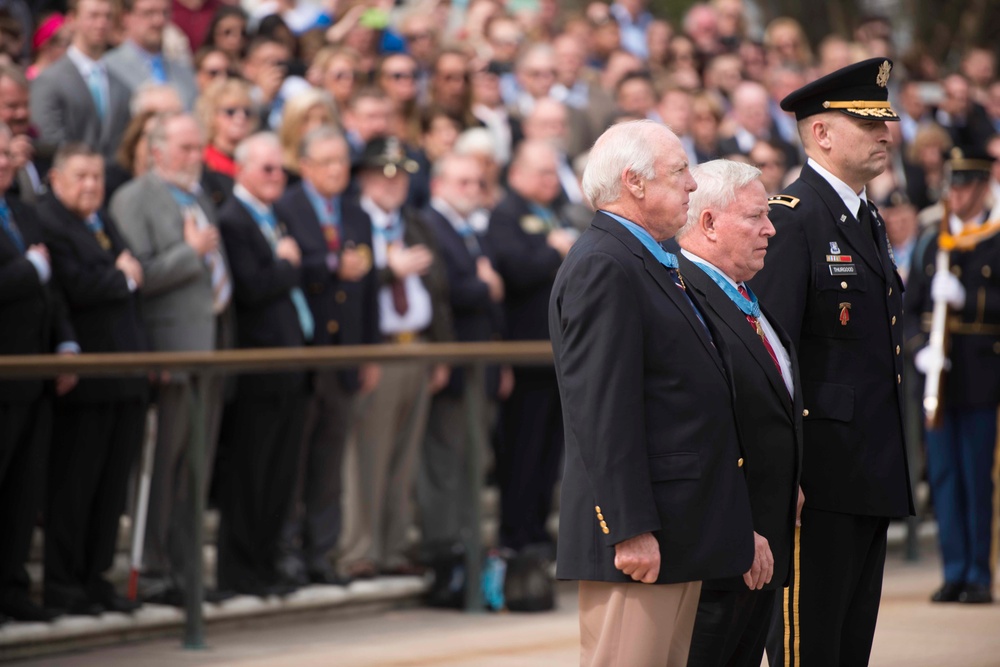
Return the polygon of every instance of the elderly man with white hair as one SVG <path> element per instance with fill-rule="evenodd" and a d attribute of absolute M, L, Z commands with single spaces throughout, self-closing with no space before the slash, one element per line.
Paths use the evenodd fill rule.
<path fill-rule="evenodd" d="M 728 347 L 687 292 L 676 258 L 659 246 L 685 224 L 690 194 L 696 189 L 680 140 L 666 126 L 647 120 L 614 125 L 595 142 L 583 180 L 584 191 L 599 212 L 569 253 L 552 288 L 549 323 L 565 424 L 565 468 L 561 492 L 557 577 L 580 581 L 581 665 L 686 665 L 702 581 L 759 572 L 732 385 L 728 368 Z"/>
<path fill-rule="evenodd" d="M 699 189 L 691 195 L 687 223 L 676 235 L 682 252 L 678 263 L 692 297 L 698 301 L 707 320 L 730 353 L 729 369 L 738 398 L 735 407 L 740 432 L 753 521 L 756 557 L 752 569 L 741 576 L 703 582 L 688 665 L 694 667 L 717 665 L 759 667 L 779 590 L 786 585 L 791 573 L 793 536 L 802 498 L 798 486 L 802 450 L 801 435 L 802 395 L 797 389 L 799 371 L 790 338 L 769 315 L 745 283 L 761 269 L 774 228 L 768 218 L 768 202 L 760 170 L 744 163 L 715 159 L 692 170 Z"/>
<path fill-rule="evenodd" d="M 297 372 L 277 373 L 242 373 L 237 377 L 235 400 L 227 413 L 219 448 L 219 490 L 218 587 L 260 597 L 291 592 L 292 587 L 280 584 L 276 566 L 280 532 L 291 501 L 299 457 L 307 394 L 304 374 Z M 233 195 L 219 211 L 220 230 L 232 273 L 238 348 L 299 347 L 312 338 L 315 324 L 301 287 L 301 251 L 295 240 L 287 234 L 286 225 L 276 216 L 273 204 L 283 195 L 286 181 L 282 166 L 282 150 L 276 134 L 264 132 L 249 136 L 236 147 L 237 175 Z"/>

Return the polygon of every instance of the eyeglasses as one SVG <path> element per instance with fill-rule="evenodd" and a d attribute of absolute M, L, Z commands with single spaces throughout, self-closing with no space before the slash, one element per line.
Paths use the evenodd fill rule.
<path fill-rule="evenodd" d="M 406 72 L 383 72 L 382 75 L 394 81 L 413 80 L 417 77 L 415 71 L 408 71 Z"/>
<path fill-rule="evenodd" d="M 236 116 L 238 113 L 248 118 L 252 116 L 252 109 L 249 107 L 228 107 L 219 109 L 220 112 L 231 118 Z"/>

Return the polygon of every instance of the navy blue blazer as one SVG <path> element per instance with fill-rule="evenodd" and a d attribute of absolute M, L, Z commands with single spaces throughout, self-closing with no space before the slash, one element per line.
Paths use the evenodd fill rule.
<path fill-rule="evenodd" d="M 549 321 L 565 426 L 565 468 L 561 488 L 557 573 L 558 578 L 630 583 L 631 579 L 614 567 L 615 544 L 650 531 L 660 545 L 661 567 L 657 583 L 664 584 L 738 576 L 749 570 L 753 557 L 753 528 L 734 404 L 734 390 L 726 364 L 726 340 L 716 334 L 710 343 L 691 303 L 652 254 L 621 224 L 600 212 L 566 258 L 553 287 Z"/>
<path fill-rule="evenodd" d="M 128 248 L 108 211 L 99 211 L 109 247 L 104 247 L 82 219 L 67 209 L 51 192 L 37 205 L 44 238 L 49 250 L 54 274 L 62 291 L 78 342 L 83 352 L 135 352 L 148 350 L 148 343 L 141 316 L 141 290 L 130 292 L 124 274 L 114 265 L 118 255 Z M 82 378 L 77 385 L 64 399 L 71 402 L 107 401 L 135 397 L 144 398 L 149 384 L 145 378 L 116 377 L 112 378 Z"/>
<path fill-rule="evenodd" d="M 235 196 L 229 198 L 218 213 L 219 226 L 229 262 L 233 283 L 233 299 L 235 307 L 238 348 L 298 347 L 304 345 L 305 341 L 297 313 L 289 291 L 300 284 L 301 270 L 282 259 L 278 259 L 250 213 Z M 263 374 L 257 373 L 240 373 L 237 382 L 237 394 L 278 394 L 304 387 L 304 375 L 300 373 Z M 279 218 L 279 226 L 285 223 Z"/>
<path fill-rule="evenodd" d="M 511 191 L 492 213 L 487 236 L 496 257 L 496 269 L 505 281 L 505 307 L 506 337 L 512 340 L 549 340 L 548 319 L 548 305 L 553 283 L 562 261 L 560 254 L 547 243 L 547 230 L 539 226 L 526 199 Z"/>
<path fill-rule="evenodd" d="M 502 338 L 503 314 L 502 306 L 491 300 L 488 287 L 477 275 L 477 257 L 473 255 L 463 238 L 443 215 L 429 206 L 421 212 L 421 216 L 434 236 L 444 262 L 448 280 L 450 302 L 455 339 L 459 341 L 483 341 L 496 340 Z M 452 371 L 449 383 L 443 391 L 452 394 L 460 394 L 464 387 L 464 375 L 462 367 L 456 367 Z M 489 367 L 487 374 L 487 391 L 490 396 L 495 394 L 499 376 L 495 367 Z M 476 237 L 480 249 L 487 258 L 495 262 L 488 238 L 481 235 Z"/>
<path fill-rule="evenodd" d="M 75 341 L 75 333 L 67 316 L 64 302 L 57 288 L 58 282 L 53 274 L 48 284 L 43 284 L 35 267 L 17 247 L 7 234 L 0 232 L 0 321 L 17 325 L 0 327 L 0 355 L 27 354 L 46 354 L 52 352 L 59 343 Z M 26 247 L 44 242 L 41 225 L 33 208 L 11 197 L 7 203 Z M 26 402 L 34 400 L 41 394 L 44 383 L 41 379 L 29 380 L 6 380 L 0 383 L 0 402 Z"/>
<path fill-rule="evenodd" d="M 278 217 L 286 223 L 288 232 L 298 242 L 302 255 L 302 288 L 314 317 L 316 329 L 311 345 L 347 345 L 374 344 L 380 342 L 378 325 L 377 280 L 375 272 L 371 271 L 360 280 L 355 282 L 342 280 L 328 269 L 326 258 L 328 250 L 322 227 L 302 182 L 287 190 L 275 207 Z M 372 241 L 371 224 L 369 217 L 353 199 L 341 197 L 341 247 L 350 246 L 371 250 Z M 345 389 L 354 390 L 358 388 L 357 371 L 351 370 L 339 374 Z"/>

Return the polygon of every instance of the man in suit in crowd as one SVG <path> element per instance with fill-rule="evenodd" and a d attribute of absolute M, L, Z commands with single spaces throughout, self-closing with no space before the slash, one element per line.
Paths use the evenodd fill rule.
<path fill-rule="evenodd" d="M 50 162 L 51 152 L 45 157 L 40 156 L 34 139 L 29 108 L 29 84 L 22 70 L 14 66 L 0 65 L 0 122 L 6 124 L 12 134 L 9 150 L 13 161 L 14 179 L 7 193 L 7 197 L 15 197 L 27 204 L 35 204 L 45 191 L 45 180 Z"/>
<path fill-rule="evenodd" d="M 495 265 L 505 284 L 505 317 L 507 338 L 514 340 L 545 340 L 549 339 L 548 304 L 555 275 L 576 237 L 575 231 L 566 227 L 550 207 L 560 193 L 556 151 L 545 142 L 524 142 L 515 153 L 508 176 L 511 191 L 492 213 L 487 238 L 495 254 Z M 558 475 L 562 438 L 562 426 L 556 377 L 552 369 L 514 366 L 514 390 L 502 408 L 501 433 L 497 454 L 497 474 L 501 492 L 501 516 L 500 541 L 503 546 L 518 550 L 530 544 L 552 544 L 545 526 L 551 506 L 552 489 Z"/>
<path fill-rule="evenodd" d="M 996 527 L 996 474 L 997 419 L 1000 402 L 1000 228 L 996 221 L 997 202 L 992 201 L 990 175 L 995 160 L 979 147 L 955 148 L 951 152 L 947 170 L 951 181 L 947 196 L 950 216 L 943 229 L 940 220 L 921 236 L 913 262 L 905 300 L 907 347 L 914 352 L 914 367 L 924 376 L 945 364 L 947 372 L 939 387 L 940 423 L 926 430 L 927 473 L 938 523 L 944 582 L 931 598 L 933 602 L 989 603 L 993 601 Z M 947 303 L 949 314 L 946 326 L 950 338 L 946 351 L 928 345 L 933 309 L 939 300 Z M 936 257 L 940 247 L 949 248 L 948 271 L 936 271 Z"/>
<path fill-rule="evenodd" d="M 5 535 L 0 554 L 0 623 L 5 616 L 22 621 L 47 621 L 56 617 L 59 612 L 38 606 L 30 598 L 29 579 L 24 566 L 28 558 L 33 530 L 42 501 L 52 421 L 51 386 L 40 379 L 32 380 L 6 380 L 0 383 L 0 534 Z M 74 353 L 80 350 L 52 274 L 50 256 L 42 238 L 41 224 L 33 210 L 14 198 L 4 197 L 15 173 L 11 153 L 12 133 L 0 123 L 0 303 L 0 319 L 9 325 L 0 327 L 0 355 Z M 60 376 L 55 382 L 55 392 L 63 396 L 76 382 L 75 376 Z"/>
<path fill-rule="evenodd" d="M 356 467 L 349 475 L 349 493 L 355 504 L 354 522 L 345 541 L 343 560 L 348 576 L 369 577 L 380 571 L 391 574 L 413 574 L 418 571 L 406 556 L 412 512 L 411 500 L 420 446 L 423 440 L 431 396 L 447 385 L 449 370 L 446 365 L 392 364 L 382 369 L 382 378 L 375 390 L 360 401 L 354 448 Z M 356 171 L 361 193 L 360 205 L 371 221 L 373 262 L 378 281 L 379 326 L 383 343 L 408 344 L 418 341 L 446 342 L 453 338 L 446 272 L 433 236 L 417 213 L 404 205 L 409 187 L 409 176 L 418 166 L 406 156 L 402 143 L 394 137 L 375 137 L 367 143 Z"/>
<path fill-rule="evenodd" d="M 294 488 L 307 396 L 304 373 L 298 372 L 277 373 L 242 373 L 237 377 L 235 398 L 225 417 L 218 466 L 220 524 L 218 540 L 218 588 L 256 596 L 290 593 L 295 588 L 282 583 L 276 568 L 280 535 Z M 285 190 L 280 141 L 272 133 L 258 133 L 244 140 L 236 149 L 237 175 L 233 195 L 219 211 L 220 228 L 231 270 L 237 325 L 238 348 L 300 347 L 313 337 L 314 321 L 301 288 L 301 251 L 272 207 Z"/>
<path fill-rule="evenodd" d="M 682 144 L 668 128 L 645 119 L 612 126 L 597 140 L 583 178 L 585 192 L 600 212 L 570 252 L 553 285 L 549 321 L 566 431 L 566 459 L 561 491 L 557 577 L 580 581 L 581 665 L 686 665 L 702 580 L 753 574 L 755 582 L 767 568 L 762 553 L 756 553 L 735 408 L 735 392 L 727 370 L 728 344 L 691 299 L 676 268 L 677 258 L 658 245 L 684 225 L 689 194 L 696 189 Z"/>
<path fill-rule="evenodd" d="M 767 195 L 758 169 L 743 163 L 718 160 L 698 165 L 692 173 L 699 188 L 691 195 L 688 223 L 676 234 L 681 248 L 679 267 L 691 294 L 731 353 L 730 371 L 737 397 L 736 407 L 752 514 L 756 551 L 766 551 L 772 568 L 738 577 L 703 582 L 688 665 L 693 666 L 722 665 L 756 667 L 760 665 L 775 606 L 777 590 L 785 585 L 790 574 L 794 530 L 799 503 L 798 478 L 801 462 L 801 391 L 796 390 L 797 361 L 790 341 L 745 284 L 763 265 L 768 241 L 775 233 L 769 220 Z"/>
<path fill-rule="evenodd" d="M 144 82 L 150 80 L 159 83 L 169 83 L 178 90 L 188 110 L 192 109 L 198 92 L 193 70 L 185 63 L 170 59 L 163 52 L 164 32 L 170 21 L 170 0 L 122 0 L 122 22 L 125 33 L 124 43 L 104 55 L 104 62 L 109 72 L 125 84 L 131 94 Z"/>
<path fill-rule="evenodd" d="M 730 155 L 735 154 L 748 155 L 758 141 L 768 141 L 781 148 L 786 166 L 800 164 L 797 148 L 782 139 L 773 124 L 769 111 L 770 98 L 766 88 L 758 82 L 744 81 L 737 85 L 733 93 L 731 114 L 735 125 L 735 130 L 733 135 L 720 141 L 719 150 L 722 155 Z"/>
<path fill-rule="evenodd" d="M 121 188 L 112 199 L 111 209 L 124 237 L 144 267 L 143 318 L 153 351 L 206 351 L 231 347 L 235 333 L 231 307 L 232 284 L 217 228 L 215 207 L 198 185 L 201 176 L 204 139 L 198 123 L 191 115 L 162 116 L 155 121 L 147 137 L 154 168 Z M 141 593 L 145 599 L 182 605 L 186 560 L 192 538 L 190 505 L 194 495 L 188 488 L 187 453 L 192 433 L 192 395 L 196 390 L 206 409 L 205 487 L 195 492 L 206 495 L 214 461 L 222 410 L 223 377 L 214 374 L 206 386 L 193 387 L 188 374 L 172 372 L 159 388 L 157 441 L 146 530 Z"/>
<path fill-rule="evenodd" d="M 316 324 L 312 345 L 357 345 L 381 342 L 378 330 L 377 285 L 371 262 L 371 227 L 367 216 L 359 207 L 357 201 L 342 197 L 351 174 L 347 142 L 337 129 L 325 126 L 310 132 L 302 141 L 300 151 L 301 182 L 290 188 L 276 205 L 278 216 L 287 222 L 289 234 L 297 241 L 302 253 L 302 286 Z M 312 374 L 312 392 L 305 416 L 302 451 L 294 491 L 282 534 L 279 570 L 284 578 L 299 585 L 310 583 L 334 584 L 343 583 L 328 560 L 341 535 L 342 466 L 347 436 L 354 419 L 358 395 L 368 395 L 378 383 L 379 366 L 367 364 L 358 369 L 320 369 Z"/>
<path fill-rule="evenodd" d="M 64 56 L 43 71 L 31 85 L 31 115 L 38 128 L 41 140 L 54 145 L 81 141 L 95 148 L 107 159 L 113 158 L 130 118 L 129 105 L 130 91 L 116 75 L 110 73 L 101 61 L 107 45 L 112 26 L 113 5 L 111 0 L 76 0 L 71 4 L 70 17 L 73 27 L 72 42 Z"/>
<path fill-rule="evenodd" d="M 47 489 L 44 566 L 45 570 L 44 595 L 46 604 L 79 614 L 134 610 L 139 605 L 120 596 L 102 574 L 111 567 L 116 549 L 120 516 L 124 510 L 129 474 L 143 442 L 148 386 L 146 377 L 84 379 L 56 403 Z M 104 162 L 100 154 L 83 144 L 64 144 L 56 154 L 50 177 L 53 191 L 38 206 L 55 276 L 64 292 L 77 339 L 84 352 L 136 352 L 148 349 L 140 316 L 138 291 L 143 287 L 144 271 L 130 251 L 111 216 L 100 210 L 104 196 Z"/>
<path fill-rule="evenodd" d="M 878 57 L 847 66 L 794 91 L 780 102 L 783 110 L 794 112 L 808 161 L 798 179 L 780 194 L 770 198 L 770 217 L 777 232 L 768 247 L 768 260 L 751 285 L 769 309 L 773 320 L 788 333 L 799 356 L 802 383 L 805 455 L 801 483 L 805 496 L 795 560 L 798 564 L 782 603 L 783 630 L 777 623 L 768 648 L 771 665 L 860 665 L 868 662 L 878 612 L 889 519 L 913 513 L 903 429 L 902 282 L 895 270 L 882 219 L 866 199 L 865 184 L 885 170 L 890 134 L 885 122 L 898 119 L 887 100 L 891 62 Z"/>
<path fill-rule="evenodd" d="M 468 217 L 482 206 L 484 169 L 476 157 L 445 154 L 435 163 L 432 172 L 430 205 L 422 211 L 422 217 L 435 237 L 447 270 L 450 304 L 456 341 L 486 341 L 498 338 L 501 331 L 504 288 L 502 279 L 493 267 L 487 240 L 476 232 Z M 466 379 L 464 369 L 456 368 L 452 372 L 448 385 L 432 399 L 417 488 L 423 540 L 428 544 L 453 544 L 461 540 L 463 529 L 468 528 L 470 503 L 478 501 L 468 496 L 467 450 L 471 446 L 464 397 Z M 490 368 L 487 385 L 475 390 L 484 392 L 484 404 L 497 395 L 497 371 Z M 480 442 L 489 442 L 488 424 L 479 424 Z M 505 372 L 508 383 L 513 378 L 508 367 Z"/>

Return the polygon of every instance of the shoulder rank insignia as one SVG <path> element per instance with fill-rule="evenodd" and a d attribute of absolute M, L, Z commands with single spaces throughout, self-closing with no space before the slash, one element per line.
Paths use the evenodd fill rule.
<path fill-rule="evenodd" d="M 788 195 L 776 195 L 768 198 L 768 204 L 772 206 L 776 204 L 786 206 L 793 209 L 802 201 L 799 198 Z"/>

